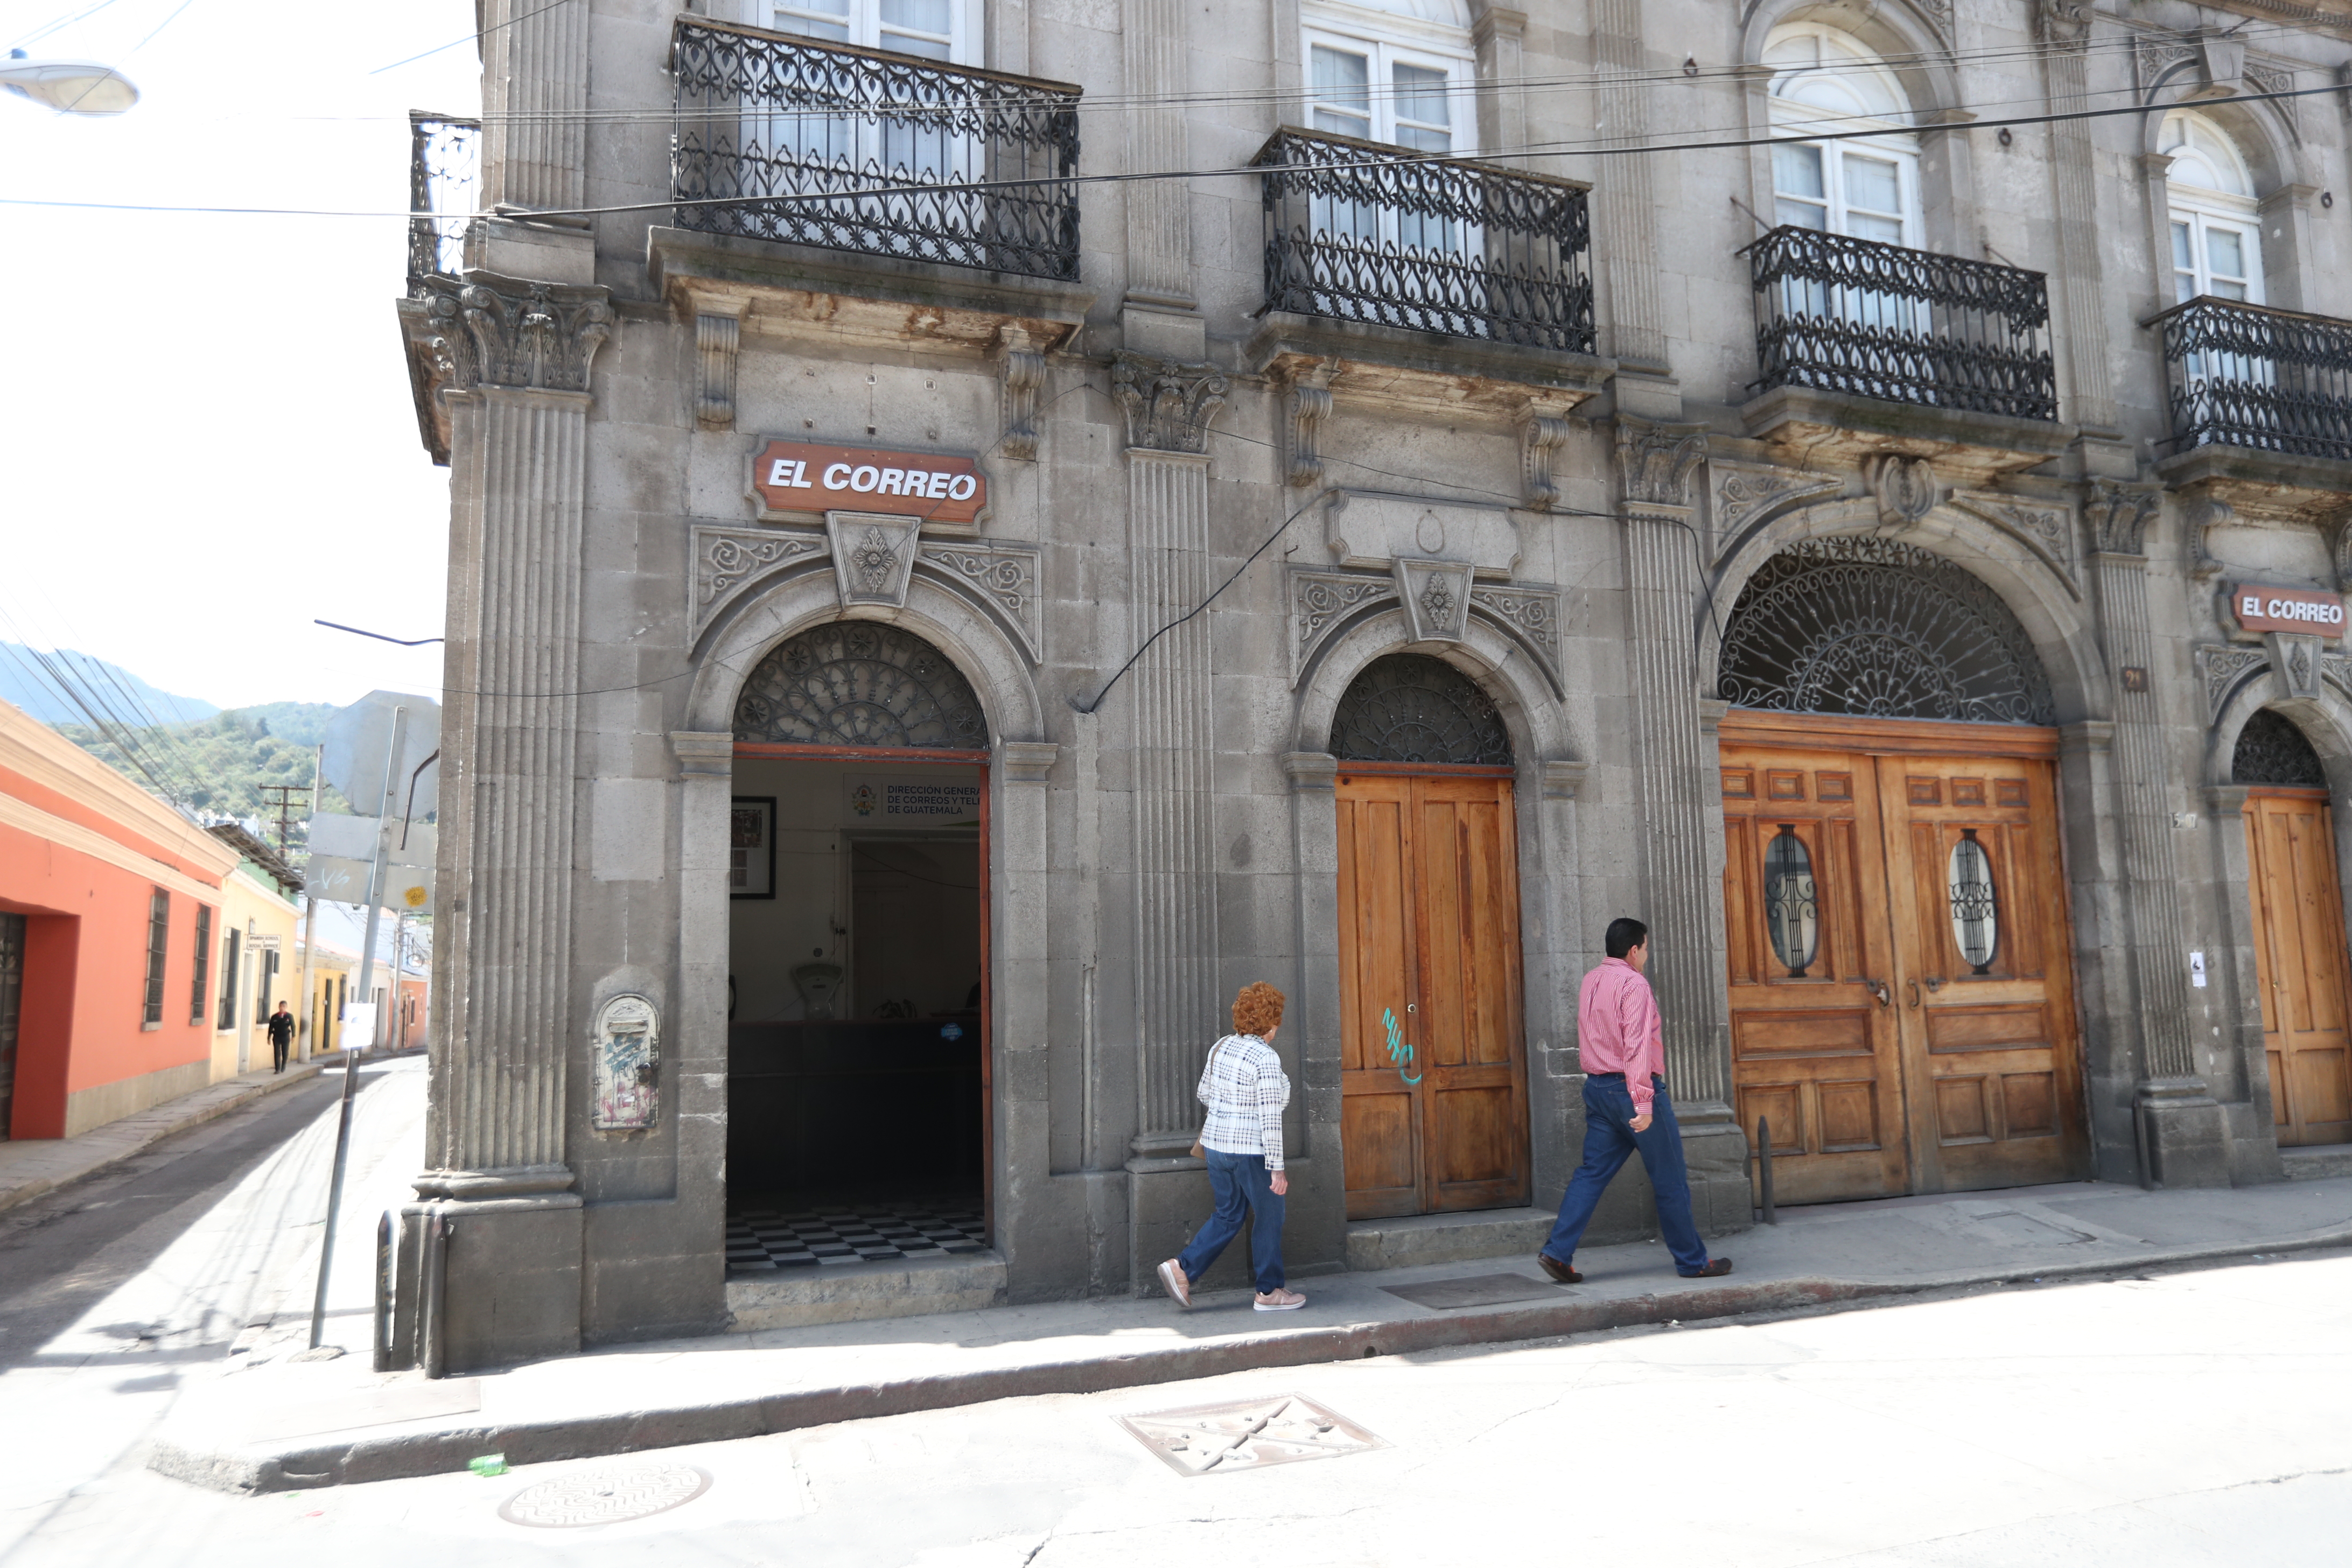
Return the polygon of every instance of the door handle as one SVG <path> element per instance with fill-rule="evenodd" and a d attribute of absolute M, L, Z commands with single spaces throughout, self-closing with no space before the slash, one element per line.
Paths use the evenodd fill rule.
<path fill-rule="evenodd" d="M 1861 981 L 1873 994 L 1879 1005 L 1886 1007 L 1891 1005 L 1891 995 L 1888 988 L 1885 983 L 1878 981 L 1865 978 Z"/>
<path fill-rule="evenodd" d="M 1910 992 L 1910 999 L 1909 1005 L 1914 1009 L 1918 1009 L 1921 1005 L 1921 996 L 1919 982 L 1915 979 L 1908 982 Z"/>
<path fill-rule="evenodd" d="M 1924 983 L 1928 992 L 1932 994 L 1937 991 L 1945 982 L 1942 976 L 1931 976 L 1925 979 Z"/>

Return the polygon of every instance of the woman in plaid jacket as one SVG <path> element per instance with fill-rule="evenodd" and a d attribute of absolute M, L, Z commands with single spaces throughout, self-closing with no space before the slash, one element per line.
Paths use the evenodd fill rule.
<path fill-rule="evenodd" d="M 1252 1217 L 1252 1259 L 1257 1311 L 1293 1310 L 1305 1305 L 1305 1296 L 1287 1289 L 1280 1248 L 1286 1185 L 1281 1117 L 1291 1089 L 1272 1046 L 1284 1012 L 1284 994 L 1267 983 L 1255 982 L 1241 989 L 1232 1007 L 1234 1033 L 1220 1039 L 1210 1053 L 1196 1095 L 1208 1110 L 1199 1142 L 1206 1163 L 1215 1204 L 1213 1215 L 1181 1255 L 1158 1266 L 1164 1289 L 1183 1307 L 1191 1306 L 1191 1288 L 1241 1230 L 1245 1215 Z"/>

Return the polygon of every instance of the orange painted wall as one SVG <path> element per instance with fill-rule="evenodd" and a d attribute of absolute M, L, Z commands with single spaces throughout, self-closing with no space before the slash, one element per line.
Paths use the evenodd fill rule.
<path fill-rule="evenodd" d="M 52 1138 L 63 1135 L 68 1094 L 208 1058 L 213 1039 L 209 1009 L 217 995 L 217 973 L 208 975 L 206 1013 L 190 1022 L 197 899 L 173 891 L 161 1027 L 143 1030 L 149 900 L 157 884 L 129 870 L 13 826 L 0 824 L 0 909 L 28 917 L 11 1137 Z M 45 799 L 43 806 L 150 853 L 160 847 L 93 814 L 77 802 L 71 813 Z M 221 906 L 215 900 L 212 970 L 217 971 Z M 202 869 L 174 855 L 163 862 L 188 875 Z M 5 777 L 0 789 L 25 798 Z"/>

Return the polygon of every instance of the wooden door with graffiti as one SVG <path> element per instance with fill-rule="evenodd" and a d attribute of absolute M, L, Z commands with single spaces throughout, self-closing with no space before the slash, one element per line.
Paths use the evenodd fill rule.
<path fill-rule="evenodd" d="M 2038 728 L 1736 713 L 1724 722 L 1721 761 L 1727 847 L 1725 887 L 1735 1097 L 1740 1123 L 1753 1141 L 1761 1118 L 1771 1125 L 1778 1198 L 1800 1203 L 2000 1187 L 2072 1179 L 2088 1169 L 2064 882 L 2057 837 L 2053 732 Z"/>
<path fill-rule="evenodd" d="M 1342 1009 L 1342 1138 L 1348 1215 L 1350 1219 L 1524 1205 L 1530 1193 L 1512 783 L 1506 769 L 1465 768 L 1443 773 L 1411 773 L 1344 763 L 1338 784 L 1339 952 Z"/>
<path fill-rule="evenodd" d="M 2289 1146 L 2352 1142 L 2352 1030 L 2347 1030 L 2346 932 L 2334 834 L 2326 790 L 2263 786 L 2252 791 L 2242 808 L 2249 843 L 2262 1013 L 2278 1142 Z"/>

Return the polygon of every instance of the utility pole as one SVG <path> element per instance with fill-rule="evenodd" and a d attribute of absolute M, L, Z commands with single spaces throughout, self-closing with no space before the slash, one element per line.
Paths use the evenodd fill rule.
<path fill-rule="evenodd" d="M 299 794 L 315 795 L 315 778 L 314 785 L 307 792 L 303 786 L 281 784 L 261 786 L 260 792 L 265 797 L 265 811 L 275 809 L 278 847 L 282 857 L 289 852 L 293 795 Z"/>
<path fill-rule="evenodd" d="M 404 705 L 394 707 L 383 784 L 377 801 L 378 837 L 366 893 L 366 913 L 359 983 L 361 1004 L 373 1005 L 372 978 L 380 928 L 381 902 L 393 824 L 389 810 L 394 803 L 406 724 L 407 708 Z M 361 1048 L 373 1048 L 373 1027 L 370 1038 Z"/>
<path fill-rule="evenodd" d="M 298 1026 L 299 1060 L 309 1060 L 320 1043 L 309 1034 L 316 1026 L 310 985 L 316 928 L 317 899 L 310 891 L 306 876 L 304 897 L 305 911 L 299 994 L 303 1001 L 301 1023 Z M 309 795 L 312 814 L 315 818 L 323 763 L 324 743 L 314 748 L 314 780 Z M 284 836 L 281 825 L 281 854 L 284 850 Z M 309 833 L 306 827 L 306 852 Z"/>

